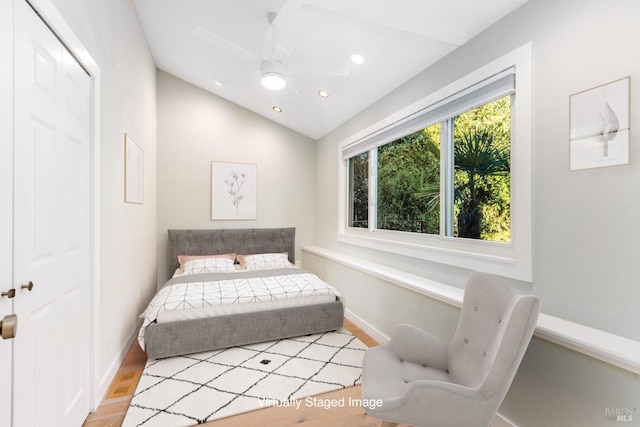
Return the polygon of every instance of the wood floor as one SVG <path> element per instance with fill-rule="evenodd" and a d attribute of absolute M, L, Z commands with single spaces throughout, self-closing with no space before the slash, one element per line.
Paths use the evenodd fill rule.
<path fill-rule="evenodd" d="M 303 407 L 297 408 L 276 407 L 258 410 L 202 424 L 204 426 L 229 427 L 252 427 L 258 425 L 268 427 L 304 426 L 361 427 L 380 427 L 380 421 L 365 414 L 360 407 L 346 405 L 341 408 L 324 409 L 319 406 Z M 95 413 L 90 414 L 82 427 L 117 427 L 121 426 L 140 375 L 146 362 L 146 356 L 135 341 L 109 388 L 106 396 Z M 347 402 L 350 397 L 356 399 L 361 398 L 360 386 L 355 386 L 325 394 L 317 397 L 325 399 L 339 399 L 344 398 Z M 345 319 L 345 327 L 370 348 L 379 344 L 351 322 Z"/>

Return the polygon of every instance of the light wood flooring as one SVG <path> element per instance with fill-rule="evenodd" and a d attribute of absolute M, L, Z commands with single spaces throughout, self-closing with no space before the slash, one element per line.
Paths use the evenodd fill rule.
<path fill-rule="evenodd" d="M 258 410 L 202 424 L 204 426 L 229 427 L 252 427 L 258 425 L 268 427 L 304 426 L 361 427 L 380 427 L 380 421 L 365 414 L 361 408 L 356 406 L 327 409 L 317 406 L 303 407 L 298 408 L 275 407 Z M 120 427 L 123 421 L 138 380 L 146 362 L 146 355 L 135 341 L 116 375 L 104 399 L 99 406 L 96 412 L 89 415 L 82 427 Z M 360 385 L 324 394 L 316 397 L 324 399 L 361 399 Z M 351 322 L 345 319 L 345 327 L 370 348 L 379 344 Z"/>

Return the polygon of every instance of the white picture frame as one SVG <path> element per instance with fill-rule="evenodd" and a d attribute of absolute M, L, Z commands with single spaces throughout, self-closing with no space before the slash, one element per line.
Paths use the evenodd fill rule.
<path fill-rule="evenodd" d="M 211 177 L 212 192 L 211 215 L 211 220 L 255 220 L 257 216 L 257 164 L 223 162 L 213 161 Z"/>
<path fill-rule="evenodd" d="M 144 198 L 144 153 L 141 147 L 129 135 L 125 133 L 125 187 L 124 191 L 125 195 L 125 203 L 143 204 Z"/>
<path fill-rule="evenodd" d="M 578 170 L 629 164 L 630 118 L 630 76 L 621 79 L 574 94 L 570 96 L 570 170 Z"/>

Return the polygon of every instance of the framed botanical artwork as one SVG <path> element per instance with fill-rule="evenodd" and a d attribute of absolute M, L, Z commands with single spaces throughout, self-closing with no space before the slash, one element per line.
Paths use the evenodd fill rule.
<path fill-rule="evenodd" d="M 144 188 L 144 153 L 141 147 L 127 134 L 125 134 L 125 202 L 143 204 Z"/>
<path fill-rule="evenodd" d="M 257 164 L 221 162 L 214 162 L 212 164 L 212 173 L 211 177 L 212 181 L 212 220 L 255 220 L 257 216 Z"/>
<path fill-rule="evenodd" d="M 570 170 L 576 170 L 620 165 L 629 163 L 630 117 L 630 78 L 626 77 L 570 96 Z"/>

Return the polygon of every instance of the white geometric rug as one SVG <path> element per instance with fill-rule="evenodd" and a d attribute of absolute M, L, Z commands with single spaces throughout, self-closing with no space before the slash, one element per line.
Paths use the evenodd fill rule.
<path fill-rule="evenodd" d="M 122 427 L 144 426 L 149 427 L 187 427 L 229 416 L 270 406 L 289 406 L 300 407 L 315 405 L 314 399 L 307 397 L 359 384 L 361 377 L 361 362 L 367 347 L 344 328 L 337 331 L 188 355 L 148 361 L 139 382 Z"/>

